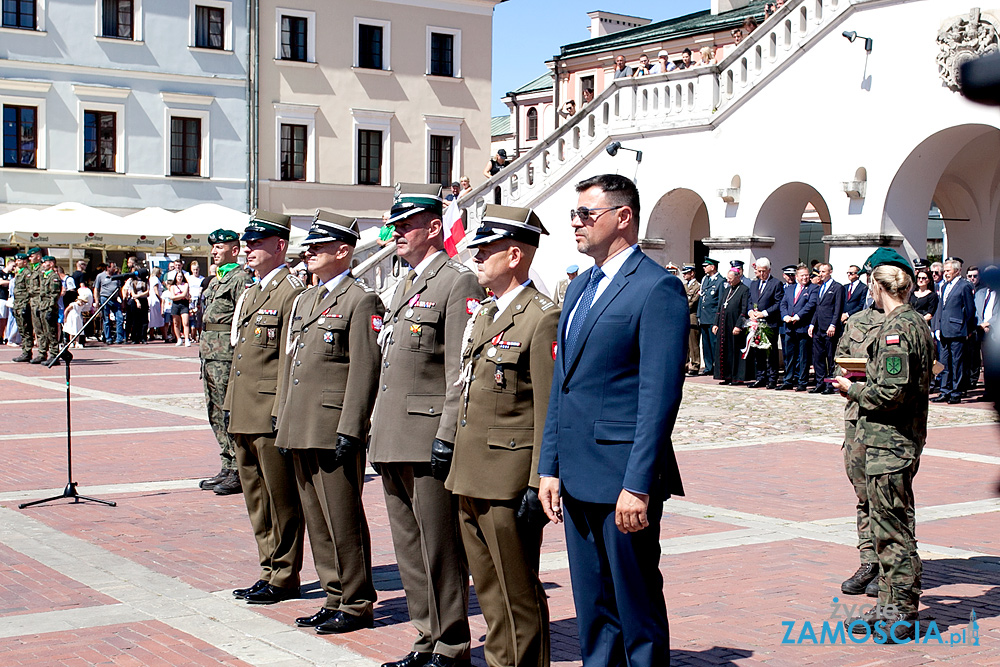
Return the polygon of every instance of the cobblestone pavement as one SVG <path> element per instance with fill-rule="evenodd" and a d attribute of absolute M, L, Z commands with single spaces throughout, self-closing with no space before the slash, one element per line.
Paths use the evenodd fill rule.
<path fill-rule="evenodd" d="M 234 600 L 229 592 L 256 579 L 254 543 L 240 496 L 219 497 L 197 489 L 197 480 L 218 470 L 217 446 L 205 419 L 196 350 L 154 344 L 81 350 L 73 366 L 73 476 L 83 494 L 116 501 L 118 507 L 64 501 L 19 511 L 17 503 L 59 493 L 66 481 L 65 370 L 8 363 L 17 351 L 0 348 L 0 392 L 5 410 L 0 442 L 5 455 L 0 481 L 0 665 L 327 665 L 366 667 L 405 655 L 413 638 L 393 555 L 379 480 L 369 473 L 364 497 L 371 524 L 377 589 L 376 628 L 341 637 L 321 637 L 291 625 L 292 618 L 314 612 L 323 601 L 307 554 L 302 599 L 258 609 Z M 823 637 L 822 628 L 870 599 L 841 595 L 838 585 L 857 568 L 851 488 L 844 473 L 840 450 L 843 402 L 840 397 L 719 386 L 708 378 L 689 379 L 674 436 L 687 496 L 668 501 L 661 527 L 663 585 L 670 615 L 673 665 L 921 665 L 939 662 L 1000 666 L 1000 502 L 996 499 L 1000 465 L 1000 435 L 993 412 L 977 402 L 932 407 L 928 443 L 916 482 L 918 533 L 925 568 L 921 618 L 940 632 L 915 645 L 888 647 Z M 561 529 L 549 527 L 543 545 L 542 579 L 551 597 L 553 665 L 580 665 L 567 561 Z M 485 625 L 472 596 L 473 664 L 482 667 Z M 978 633 L 969 623 L 975 611 Z"/>

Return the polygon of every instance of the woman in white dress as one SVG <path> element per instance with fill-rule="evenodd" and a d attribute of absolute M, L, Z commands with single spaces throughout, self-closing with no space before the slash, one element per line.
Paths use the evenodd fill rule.
<path fill-rule="evenodd" d="M 148 337 L 151 341 L 153 332 L 159 331 L 166 341 L 165 323 L 162 311 L 161 298 L 163 287 L 160 279 L 161 271 L 160 267 L 154 267 L 149 279 L 149 324 L 150 336 Z"/>

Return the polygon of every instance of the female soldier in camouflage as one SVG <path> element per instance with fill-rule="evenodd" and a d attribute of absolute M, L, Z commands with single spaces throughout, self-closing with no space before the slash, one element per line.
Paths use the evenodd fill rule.
<path fill-rule="evenodd" d="M 866 383 L 854 383 L 842 377 L 835 378 L 835 386 L 860 408 L 856 437 L 866 445 L 866 470 L 872 538 L 879 562 L 881 575 L 878 605 L 859 619 L 848 619 L 845 623 L 850 631 L 860 634 L 872 632 L 876 642 L 903 642 L 913 638 L 921 588 L 921 565 L 914 532 L 912 482 L 926 438 L 929 388 L 933 358 L 933 345 L 926 322 L 907 302 L 913 286 L 913 271 L 908 262 L 892 250 L 880 248 L 865 262 L 865 270 L 871 274 L 871 289 L 875 303 L 885 311 L 885 322 L 867 347 Z"/>

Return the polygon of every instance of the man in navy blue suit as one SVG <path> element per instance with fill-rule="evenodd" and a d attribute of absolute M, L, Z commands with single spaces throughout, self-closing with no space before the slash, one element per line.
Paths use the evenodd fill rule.
<path fill-rule="evenodd" d="M 670 664 L 668 622 L 659 567 L 659 526 L 665 499 L 684 494 L 670 436 L 681 400 L 689 325 L 687 301 L 683 284 L 638 249 L 639 195 L 633 182 L 619 175 L 601 175 L 577 184 L 578 207 L 570 212 L 578 250 L 594 259 L 595 264 L 568 287 L 560 322 L 554 374 L 539 463 L 540 498 L 544 511 L 554 523 L 566 521 L 566 541 L 584 667 L 657 667 Z"/>
<path fill-rule="evenodd" d="M 808 382 L 810 361 L 811 339 L 808 332 L 815 306 L 815 297 L 817 292 L 810 282 L 808 268 L 800 265 L 796 270 L 795 284 L 786 287 L 780 307 L 780 313 L 786 329 L 785 368 L 784 382 L 778 389 L 790 389 L 794 386 L 796 391 L 805 391 Z"/>
<path fill-rule="evenodd" d="M 868 288 L 859 278 L 860 268 L 855 265 L 851 265 L 847 272 L 848 282 L 844 287 L 845 292 L 844 303 L 844 311 L 841 317 L 841 320 L 844 324 L 850 316 L 864 309 L 866 305 L 866 300 L 868 292 Z"/>
<path fill-rule="evenodd" d="M 813 341 L 813 364 L 816 386 L 810 393 L 822 393 L 833 394 L 837 391 L 823 380 L 832 378 L 833 369 L 833 356 L 843 325 L 842 320 L 844 292 L 843 286 L 832 279 L 832 265 L 824 263 L 818 266 L 820 283 L 813 288 L 817 291 L 816 305 L 808 332 Z"/>
<path fill-rule="evenodd" d="M 941 393 L 932 401 L 954 404 L 961 403 L 961 386 L 964 375 L 965 353 L 969 335 L 975 330 L 976 314 L 972 285 L 961 276 L 962 262 L 955 258 L 949 258 L 943 264 L 944 281 L 941 287 L 938 307 L 932 322 L 936 338 L 940 344 L 940 360 L 944 367 L 941 376 Z"/>
<path fill-rule="evenodd" d="M 761 257 L 755 263 L 756 278 L 750 286 L 749 308 L 748 317 L 768 325 L 772 333 L 772 344 L 769 349 L 753 349 L 756 359 L 756 381 L 749 386 L 753 388 L 767 387 L 769 389 L 776 389 L 778 376 L 778 332 L 781 321 L 780 304 L 783 294 L 783 283 L 771 273 L 771 266 L 769 258 Z"/>

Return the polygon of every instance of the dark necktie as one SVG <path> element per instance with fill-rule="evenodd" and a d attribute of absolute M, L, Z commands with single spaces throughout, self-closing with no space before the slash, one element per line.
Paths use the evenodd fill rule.
<path fill-rule="evenodd" d="M 575 349 L 575 345 L 584 323 L 590 310 L 597 291 L 599 282 L 604 276 L 603 272 L 600 268 L 595 266 L 591 273 L 590 279 L 587 286 L 582 294 L 572 320 L 566 341 L 566 345 L 567 355 L 571 357 Z"/>

